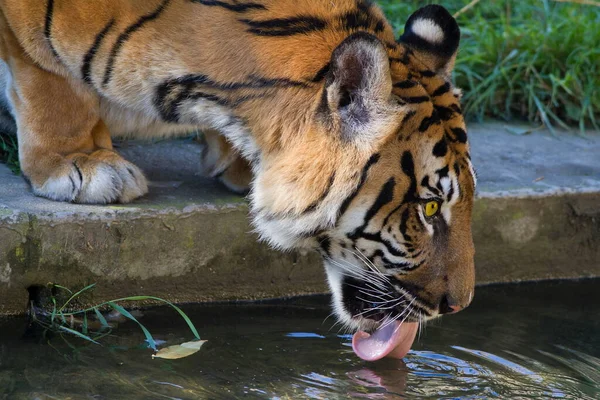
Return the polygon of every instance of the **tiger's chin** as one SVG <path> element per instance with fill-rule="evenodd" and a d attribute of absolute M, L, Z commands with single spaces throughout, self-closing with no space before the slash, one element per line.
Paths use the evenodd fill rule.
<path fill-rule="evenodd" d="M 326 259 L 325 263 L 328 281 L 332 294 L 332 305 L 335 313 L 340 323 L 347 328 L 355 331 L 352 340 L 352 346 L 356 355 L 365 361 L 374 361 L 385 357 L 402 358 L 408 353 L 415 339 L 419 324 L 408 307 L 403 311 L 398 311 L 395 306 L 391 311 L 386 311 L 376 304 L 372 304 L 370 300 L 360 297 L 361 288 L 360 281 L 356 279 L 350 279 L 337 267 Z"/>

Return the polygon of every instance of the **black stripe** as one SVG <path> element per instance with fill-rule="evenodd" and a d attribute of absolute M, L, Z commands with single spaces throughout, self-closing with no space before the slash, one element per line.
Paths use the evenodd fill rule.
<path fill-rule="evenodd" d="M 48 0 L 46 9 L 45 24 L 44 31 L 44 35 L 50 48 L 53 55 L 58 59 L 60 58 L 56 50 L 53 45 L 52 40 L 51 33 L 53 16 L 54 8 L 54 0 Z"/>
<path fill-rule="evenodd" d="M 437 157 L 444 157 L 447 153 L 448 149 L 447 142 L 445 136 L 442 139 L 436 143 L 433 149 L 432 154 Z"/>
<path fill-rule="evenodd" d="M 178 108 L 182 100 L 189 95 L 193 84 L 179 81 L 179 78 L 168 80 L 159 85 L 156 90 L 156 94 L 154 102 L 156 107 L 159 111 L 163 120 L 170 122 L 178 122 L 179 116 Z"/>
<path fill-rule="evenodd" d="M 450 120 L 455 114 L 454 108 L 450 107 L 446 107 L 437 105 L 435 106 L 434 107 L 438 114 L 440 119 L 446 121 Z"/>
<path fill-rule="evenodd" d="M 452 128 L 451 130 L 455 136 L 456 140 L 461 143 L 466 143 L 467 141 L 467 134 L 465 130 L 461 128 Z"/>
<path fill-rule="evenodd" d="M 398 82 L 397 82 L 393 84 L 394 89 L 395 88 L 406 89 L 412 88 L 418 85 L 417 82 L 410 80 L 406 80 Z"/>
<path fill-rule="evenodd" d="M 102 85 L 104 87 L 108 84 L 112 76 L 113 69 L 116 58 L 120 50 L 124 44 L 131 36 L 134 33 L 143 27 L 143 25 L 159 17 L 171 0 L 163 0 L 157 9 L 150 13 L 142 16 L 133 24 L 128 27 L 124 32 L 120 34 L 111 51 L 107 64 Z"/>
<path fill-rule="evenodd" d="M 235 83 L 231 84 L 227 84 L 222 87 L 225 88 L 234 89 L 243 88 L 253 88 L 282 87 L 297 87 L 308 88 L 309 86 L 307 83 L 299 81 L 292 80 L 287 78 L 267 78 L 254 75 L 249 75 L 249 82 L 245 82 L 239 83 L 237 88 Z"/>
<path fill-rule="evenodd" d="M 326 235 L 323 235 L 317 238 L 319 245 L 322 251 L 327 257 L 331 257 L 331 252 L 330 254 L 331 248 L 331 241 L 330 237 Z"/>
<path fill-rule="evenodd" d="M 207 6 L 212 6 L 221 7 L 234 12 L 240 13 L 244 13 L 253 10 L 265 10 L 267 9 L 264 5 L 257 3 L 252 2 L 231 4 L 216 0 L 191 0 L 192 2 L 201 4 Z"/>
<path fill-rule="evenodd" d="M 390 178 L 383 186 L 375 201 L 371 206 L 365 215 L 363 222 L 363 227 L 366 227 L 370 221 L 382 208 L 393 200 L 393 196 L 394 190 L 396 183 L 394 178 Z"/>
<path fill-rule="evenodd" d="M 434 71 L 428 70 L 422 70 L 424 71 L 420 71 L 421 76 L 423 77 L 430 78 L 436 76 L 436 73 Z"/>
<path fill-rule="evenodd" d="M 454 112 L 458 114 L 462 114 L 462 112 L 461 108 L 459 104 L 453 104 L 449 106 Z"/>
<path fill-rule="evenodd" d="M 413 156 L 409 151 L 405 151 L 402 156 L 401 161 L 401 166 L 403 173 L 409 177 L 410 181 L 410 185 L 405 194 L 402 203 L 405 203 L 417 200 L 416 192 L 417 194 L 417 185 L 414 164 Z"/>
<path fill-rule="evenodd" d="M 356 3 L 357 8 L 363 12 L 369 12 L 373 4 L 373 2 L 368 0 L 357 0 Z"/>
<path fill-rule="evenodd" d="M 383 32 L 385 25 L 383 21 L 371 14 L 370 9 L 364 10 L 359 9 L 359 10 L 350 11 L 341 15 L 339 19 L 342 23 L 343 28 L 348 31 L 365 30 L 373 31 L 377 33 Z"/>
<path fill-rule="evenodd" d="M 346 29 L 356 29 L 360 28 L 372 30 L 377 33 L 385 31 L 385 22 L 372 13 L 373 9 L 373 1 L 357 0 L 356 5 L 357 9 L 356 11 L 352 11 L 342 16 L 343 23 Z M 393 45 L 385 44 L 389 47 L 391 46 L 392 50 L 396 48 L 395 44 Z"/>
<path fill-rule="evenodd" d="M 420 103 L 427 102 L 431 99 L 430 98 L 429 96 L 416 96 L 412 97 L 400 97 L 406 102 L 412 104 L 416 104 Z"/>
<path fill-rule="evenodd" d="M 365 230 L 372 219 L 383 207 L 393 201 L 394 190 L 396 183 L 394 178 L 390 178 L 383 186 L 378 196 L 365 215 L 362 225 L 358 227 L 351 233 L 346 235 L 347 238 L 355 242 L 360 238 L 381 243 L 385 246 L 389 253 L 397 257 L 403 257 L 407 255 L 404 252 L 395 248 L 392 244 L 381 236 L 381 232 L 373 233 L 367 233 Z"/>
<path fill-rule="evenodd" d="M 422 180 L 420 185 L 426 188 L 431 191 L 434 195 L 439 196 L 440 196 L 441 192 L 436 188 L 430 185 L 429 179 L 429 175 L 426 175 Z"/>
<path fill-rule="evenodd" d="M 90 76 L 91 70 L 91 65 L 94 58 L 103 40 L 107 33 L 111 30 L 115 23 L 115 19 L 113 17 L 106 25 L 96 36 L 93 44 L 86 54 L 85 54 L 81 70 L 83 80 L 90 85 L 93 84 Z"/>
<path fill-rule="evenodd" d="M 323 202 L 330 192 L 332 188 L 334 180 L 335 180 L 335 171 L 330 177 L 328 183 L 328 185 L 324 191 L 319 197 L 316 201 L 309 205 L 306 209 L 302 211 L 302 214 L 308 213 L 313 211 Z"/>
<path fill-rule="evenodd" d="M 447 202 L 451 202 L 454 194 L 454 185 L 451 184 L 448 192 L 446 198 Z"/>
<path fill-rule="evenodd" d="M 458 179 L 460 176 L 460 166 L 458 162 L 458 161 L 454 163 L 453 168 L 455 173 Z"/>
<path fill-rule="evenodd" d="M 418 129 L 420 133 L 421 132 L 426 132 L 432 125 L 436 125 L 441 123 L 441 120 L 439 115 L 437 111 L 434 109 L 431 115 L 431 116 L 423 118 L 420 125 Z"/>
<path fill-rule="evenodd" d="M 366 180 L 368 172 L 372 165 L 376 164 L 380 158 L 380 154 L 373 154 L 363 168 L 361 175 L 361 178 L 357 186 L 350 195 L 346 198 L 342 204 L 338 213 L 338 219 L 345 213 L 348 207 L 352 201 L 357 195 Z"/>
<path fill-rule="evenodd" d="M 388 214 L 384 219 L 382 225 L 382 229 L 389 224 L 388 223 L 388 222 L 392 215 L 393 215 L 401 208 L 405 206 L 404 204 L 400 204 L 397 206 L 391 211 Z M 392 228 L 390 225 L 388 228 L 388 232 L 391 233 Z"/>
<path fill-rule="evenodd" d="M 357 233 L 356 232 L 352 235 L 347 236 L 352 240 L 363 239 L 379 243 L 383 245 L 391 256 L 405 258 L 408 254 L 401 250 L 399 250 L 389 241 L 382 238 L 380 233 L 372 234 L 363 232 Z M 391 264 L 398 265 L 393 263 L 388 259 L 385 256 L 381 250 L 376 250 L 372 257 L 368 258 L 372 261 L 375 256 L 379 255 L 386 264 Z"/>
<path fill-rule="evenodd" d="M 287 78 L 267 78 L 254 75 L 250 75 L 247 81 L 239 82 L 218 82 L 211 79 L 206 75 L 198 74 L 190 74 L 168 80 L 171 85 L 201 85 L 209 87 L 216 90 L 226 91 L 251 88 L 255 89 L 275 87 L 281 88 L 292 87 L 299 87 L 306 88 L 310 86 L 305 82 L 292 80 Z"/>
<path fill-rule="evenodd" d="M 435 97 L 440 96 L 450 91 L 450 84 L 447 82 L 444 83 L 444 84 L 439 87 L 433 92 L 432 97 Z"/>
<path fill-rule="evenodd" d="M 311 80 L 311 82 L 317 83 L 323 80 L 329 71 L 331 66 L 330 63 L 327 63 L 319 70 Z"/>
<path fill-rule="evenodd" d="M 405 262 L 397 263 L 393 262 L 387 258 L 383 252 L 379 249 L 374 252 L 372 258 L 371 256 L 370 261 L 374 263 L 375 257 L 380 257 L 382 261 L 387 269 L 392 269 L 411 270 L 415 268 L 415 265 L 409 262 Z M 403 253 L 404 254 L 403 258 L 407 256 L 407 254 Z"/>
<path fill-rule="evenodd" d="M 403 126 L 411 119 L 417 114 L 417 112 L 413 110 L 409 111 L 408 111 L 402 121 L 402 126 Z"/>
<path fill-rule="evenodd" d="M 240 19 L 239 21 L 249 26 L 248 32 L 260 36 L 291 36 L 299 34 L 306 34 L 312 32 L 323 30 L 327 26 L 327 22 L 319 18 L 312 16 L 296 16 L 298 17 L 280 18 L 261 20 Z"/>
<path fill-rule="evenodd" d="M 408 231 L 408 220 L 410 216 L 410 213 L 408 208 L 406 209 L 405 209 L 401 216 L 400 229 L 399 227 L 400 232 L 403 236 L 404 240 L 407 242 L 412 242 L 412 236 L 408 234 L 407 229 Z"/>
<path fill-rule="evenodd" d="M 182 102 L 191 99 L 196 99 L 201 98 L 213 101 L 220 105 L 227 106 L 234 106 L 251 99 L 262 97 L 260 93 L 259 94 L 243 96 L 232 102 L 225 99 L 217 95 L 199 91 L 197 95 L 193 91 L 201 89 L 224 91 L 234 91 L 240 89 L 247 89 L 282 88 L 295 87 L 306 88 L 310 86 L 307 83 L 283 78 L 267 78 L 251 75 L 246 82 L 216 82 L 205 75 L 197 74 L 192 74 L 166 80 L 157 87 L 154 103 L 164 121 L 177 122 L 179 118 L 179 114 L 178 109 Z"/>
<path fill-rule="evenodd" d="M 168 81 L 158 86 L 155 103 L 163 119 L 170 122 L 179 122 L 179 109 L 183 101 L 203 99 L 212 101 L 221 106 L 231 106 L 231 102 L 216 95 L 200 91 L 193 92 L 195 88 L 192 83 L 180 84 Z M 168 96 L 171 101 L 166 101 Z"/>

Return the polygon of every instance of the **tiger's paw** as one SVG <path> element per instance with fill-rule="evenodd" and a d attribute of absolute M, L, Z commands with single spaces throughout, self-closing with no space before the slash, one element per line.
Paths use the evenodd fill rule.
<path fill-rule="evenodd" d="M 218 178 L 220 182 L 228 188 L 232 192 L 243 195 L 247 194 L 250 190 L 250 186 L 252 179 L 252 175 L 251 168 L 248 162 L 239 156 Z"/>
<path fill-rule="evenodd" d="M 80 153 L 69 155 L 58 169 L 40 185 L 32 184 L 33 191 L 37 195 L 60 201 L 90 204 L 127 203 L 147 193 L 148 189 L 146 178 L 138 167 L 124 159 L 115 152 L 108 150 L 99 150 L 89 154 Z"/>
<path fill-rule="evenodd" d="M 204 132 L 201 142 L 204 147 L 201 156 L 200 164 L 202 175 L 219 180 L 224 185 L 231 191 L 240 194 L 248 194 L 252 178 L 251 168 L 248 162 L 239 155 L 226 140 L 223 136 L 213 131 Z"/>
<path fill-rule="evenodd" d="M 201 167 L 202 175 L 218 180 L 232 192 L 245 195 L 249 192 L 252 178 L 252 173 L 249 164 L 242 158 L 237 153 L 233 159 L 223 160 L 225 159 L 212 158 L 210 152 L 205 152 L 201 160 Z"/>

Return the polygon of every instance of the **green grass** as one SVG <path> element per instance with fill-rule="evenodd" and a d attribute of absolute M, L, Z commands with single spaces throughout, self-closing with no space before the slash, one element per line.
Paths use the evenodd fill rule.
<path fill-rule="evenodd" d="M 10 169 L 17 175 L 20 171 L 18 157 L 18 153 L 17 140 L 14 136 L 5 134 L 2 132 L 0 132 L 0 162 L 7 164 Z"/>
<path fill-rule="evenodd" d="M 147 346 L 157 352 L 157 344 L 152 335 L 144 325 L 133 315 L 118 303 L 149 301 L 162 303 L 170 307 L 182 317 L 196 340 L 200 340 L 199 333 L 190 319 L 180 308 L 168 301 L 154 296 L 131 296 L 107 301 L 85 308 L 79 307 L 79 300 L 82 296 L 87 295 L 93 290 L 95 284 L 89 285 L 75 292 L 63 286 L 50 283 L 48 285 L 49 299 L 44 298 L 41 304 L 30 303 L 29 311 L 32 321 L 42 327 L 46 332 L 65 333 L 95 344 L 100 344 L 99 340 L 112 333 L 113 328 L 107 321 L 102 312 L 103 309 L 111 309 L 137 324 L 144 334 Z"/>
<path fill-rule="evenodd" d="M 457 18 L 462 34 L 461 46 L 454 75 L 455 83 L 464 90 L 463 104 L 468 118 L 480 120 L 487 116 L 506 120 L 521 119 L 546 125 L 552 130 L 557 126 L 565 128 L 576 126 L 583 132 L 587 128 L 600 129 L 600 76 L 598 70 L 600 63 L 600 7 L 570 3 L 559 3 L 548 0 L 483 0 Z M 418 1 L 378 0 L 397 32 L 401 33 L 407 17 L 414 11 L 430 1 Z M 446 0 L 437 2 L 442 4 L 453 14 L 467 4 L 469 0 Z"/>

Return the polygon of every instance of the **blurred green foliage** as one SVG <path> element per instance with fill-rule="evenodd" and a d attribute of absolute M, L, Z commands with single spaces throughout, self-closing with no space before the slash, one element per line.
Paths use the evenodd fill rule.
<path fill-rule="evenodd" d="M 508 120 L 518 118 L 546 125 L 551 129 L 557 126 L 576 126 L 582 131 L 590 127 L 600 129 L 600 7 L 571 3 L 561 3 L 548 0 L 483 0 L 457 17 L 463 35 L 454 75 L 455 83 L 464 90 L 463 104 L 468 118 L 480 120 L 487 116 Z M 404 24 L 410 14 L 430 1 L 419 1 L 377 0 L 398 33 L 402 33 Z M 470 2 L 467 0 L 447 0 L 441 3 L 453 14 Z"/>
<path fill-rule="evenodd" d="M 7 164 L 10 169 L 17 175 L 20 171 L 18 156 L 18 152 L 17 141 L 16 137 L 11 135 L 0 132 L 0 162 Z"/>

